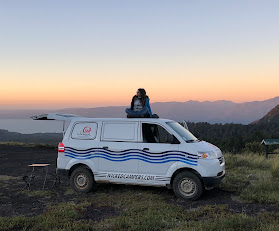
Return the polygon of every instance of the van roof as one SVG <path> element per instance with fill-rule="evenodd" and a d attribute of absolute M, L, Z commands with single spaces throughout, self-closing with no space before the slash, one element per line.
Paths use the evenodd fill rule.
<path fill-rule="evenodd" d="M 154 122 L 158 121 L 165 122 L 169 122 L 173 121 L 173 120 L 158 118 L 98 118 L 94 117 L 92 118 L 79 116 L 79 115 L 68 114 L 60 113 L 49 113 L 47 114 L 37 115 L 30 117 L 34 120 L 51 120 L 70 121 L 114 121 L 150 121 Z"/>
<path fill-rule="evenodd" d="M 76 117 L 71 120 L 73 121 L 115 121 L 122 122 L 120 121 L 127 122 L 138 121 L 145 122 L 149 121 L 150 122 L 154 122 L 158 121 L 165 122 L 171 122 L 174 120 L 159 118 L 96 118 L 80 117 Z"/>

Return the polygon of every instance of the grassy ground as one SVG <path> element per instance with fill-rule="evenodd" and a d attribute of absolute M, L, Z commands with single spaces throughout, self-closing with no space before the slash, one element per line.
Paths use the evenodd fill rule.
<path fill-rule="evenodd" d="M 270 156 L 267 160 L 263 155 L 259 155 L 250 153 L 242 154 L 229 154 L 225 155 L 226 161 L 226 171 L 227 173 L 225 181 L 219 186 L 224 190 L 234 192 L 238 194 L 240 199 L 246 202 L 270 203 L 279 205 L 279 156 Z"/>
<path fill-rule="evenodd" d="M 140 187 L 116 187 L 112 185 L 103 185 L 101 189 L 86 196 L 82 194 L 78 194 L 74 192 L 68 187 L 61 188 L 60 191 L 67 199 L 61 203 L 52 202 L 52 198 L 57 197 L 56 193 L 50 190 L 43 190 L 24 191 L 23 193 L 26 198 L 42 200 L 45 199 L 48 203 L 43 213 L 34 217 L 24 216 L 0 217 L 0 230 L 121 230 L 241 230 L 279 230 L 279 210 L 272 212 L 260 211 L 256 213 L 248 213 L 244 211 L 238 213 L 230 209 L 228 205 L 224 204 L 205 204 L 201 206 L 194 206 L 190 208 L 186 206 L 187 202 L 182 202 L 175 199 L 169 199 L 172 195 L 169 196 L 165 193 L 160 193 L 152 188 Z M 223 190 L 229 191 L 235 203 L 250 203 L 261 206 L 274 205 L 279 206 L 279 158 L 273 155 L 267 160 L 262 156 L 255 154 L 225 154 L 227 175 L 225 181 L 219 186 Z M 5 185 L 8 182 L 15 181 L 16 183 L 17 178 L 2 176 L 0 180 L 1 185 Z"/>

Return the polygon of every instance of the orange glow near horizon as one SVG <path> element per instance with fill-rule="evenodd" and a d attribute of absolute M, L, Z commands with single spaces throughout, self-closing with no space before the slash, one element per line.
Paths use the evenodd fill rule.
<path fill-rule="evenodd" d="M 95 78 L 86 77 L 77 79 L 73 77 L 47 78 L 47 77 L 40 79 L 30 78 L 23 81 L 18 78 L 8 78 L 2 81 L 0 88 L 0 109 L 24 109 L 49 108 L 90 107 L 115 106 L 128 106 L 132 97 L 136 92 L 137 88 L 141 87 L 145 88 L 152 102 L 166 102 L 173 101 L 184 102 L 189 100 L 206 101 L 227 100 L 239 103 L 239 102 L 258 101 L 269 99 L 279 95 L 279 82 L 278 78 L 272 77 L 267 81 L 259 81 L 265 77 L 259 75 L 247 78 L 240 77 L 236 78 L 228 75 L 222 79 L 221 74 L 213 77 L 201 77 L 200 75 L 205 73 L 199 73 L 194 76 L 184 75 L 176 73 L 176 76 L 169 77 L 167 73 L 150 78 L 137 76 L 133 78 L 122 76 Z"/>

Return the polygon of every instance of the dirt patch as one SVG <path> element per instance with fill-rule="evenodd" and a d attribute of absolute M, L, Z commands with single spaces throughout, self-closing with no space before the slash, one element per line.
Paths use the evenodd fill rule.
<path fill-rule="evenodd" d="M 115 209 L 115 208 L 107 206 L 98 207 L 92 206 L 88 206 L 90 207 L 87 207 L 85 212 L 83 214 L 83 219 L 95 221 L 100 221 L 106 219 L 110 217 L 117 216 L 120 212 Z"/>
<path fill-rule="evenodd" d="M 176 198 L 170 197 L 172 198 L 166 198 L 166 200 L 170 203 L 175 204 L 179 204 L 185 208 L 186 210 L 193 209 L 207 205 L 226 205 L 231 212 L 234 213 L 244 213 L 248 215 L 255 215 L 261 212 L 279 212 L 279 210 L 278 206 L 267 204 L 250 203 L 246 203 L 239 201 L 237 195 L 233 193 L 224 191 L 218 188 L 214 188 L 214 189 L 205 192 L 205 193 L 199 200 L 195 201 L 184 201 Z"/>
<path fill-rule="evenodd" d="M 180 205 L 186 210 L 195 209 L 207 205 L 227 205 L 229 210 L 233 213 L 244 213 L 250 215 L 254 215 L 260 212 L 266 211 L 271 212 L 279 212 L 279 207 L 267 204 L 255 204 L 243 203 L 235 199 L 237 195 L 217 188 L 207 191 L 198 201 L 185 201 L 177 199 L 172 191 L 165 188 L 144 187 L 138 186 L 114 185 L 99 184 L 93 193 L 83 194 L 73 192 L 70 188 L 68 178 L 61 178 L 61 184 L 58 186 L 53 186 L 54 178 L 48 177 L 45 191 L 41 190 L 43 182 L 43 174 L 37 174 L 31 187 L 31 191 L 26 190 L 20 192 L 25 185 L 22 177 L 26 175 L 30 175 L 32 169 L 27 165 L 35 163 L 46 163 L 50 164 L 49 171 L 55 174 L 56 166 L 57 150 L 40 148 L 0 145 L 0 155 L 1 161 L 0 176 L 0 216 L 12 216 L 16 215 L 35 216 L 42 213 L 51 205 L 55 205 L 64 202 L 71 202 L 80 203 L 83 198 L 90 198 L 94 199 L 95 192 L 105 192 L 108 187 L 116 192 L 128 189 L 143 191 L 147 190 L 155 194 L 160 194 L 168 203 Z M 109 206 L 95 207 L 93 205 L 86 208 L 83 215 L 83 219 L 89 219 L 99 221 L 119 214 L 120 212 Z"/>

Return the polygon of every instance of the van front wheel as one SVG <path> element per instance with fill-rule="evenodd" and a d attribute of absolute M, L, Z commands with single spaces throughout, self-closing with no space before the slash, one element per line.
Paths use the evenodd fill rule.
<path fill-rule="evenodd" d="M 82 167 L 79 167 L 72 172 L 70 179 L 70 183 L 73 189 L 78 192 L 88 193 L 89 192 L 93 189 L 94 183 L 94 179 L 92 174 L 90 170 L 86 168 Z"/>
<path fill-rule="evenodd" d="M 190 200 L 195 200 L 199 198 L 202 194 L 204 189 L 203 185 L 200 179 L 194 173 L 185 171 L 180 173 L 174 178 L 173 185 L 173 190 L 175 194 L 178 198 Z"/>

